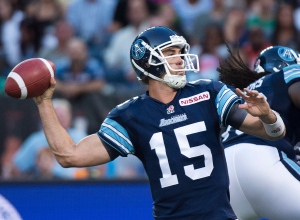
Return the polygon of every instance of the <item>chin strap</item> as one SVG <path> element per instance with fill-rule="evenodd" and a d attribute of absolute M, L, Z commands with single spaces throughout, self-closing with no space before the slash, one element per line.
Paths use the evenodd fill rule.
<path fill-rule="evenodd" d="M 182 88 L 187 84 L 186 75 L 181 76 L 180 74 L 180 76 L 176 75 L 170 75 L 166 74 L 164 77 L 164 82 L 166 82 L 169 86 L 173 88 L 178 89 Z"/>
<path fill-rule="evenodd" d="M 175 75 L 171 75 L 166 67 L 165 68 L 167 72 L 167 73 L 164 77 L 164 79 L 157 77 L 150 73 L 146 71 L 135 63 L 135 62 L 132 58 L 132 62 L 135 67 L 145 75 L 149 77 L 158 81 L 166 83 L 169 86 L 173 88 L 178 89 L 182 88 L 186 85 L 187 81 L 186 79 L 186 75 L 181 76 Z M 140 80 L 139 76 L 138 79 Z"/>

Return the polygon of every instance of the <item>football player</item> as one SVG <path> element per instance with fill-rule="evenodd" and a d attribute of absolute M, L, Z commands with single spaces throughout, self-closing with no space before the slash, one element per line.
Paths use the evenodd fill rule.
<path fill-rule="evenodd" d="M 123 103 L 112 109 L 102 124 L 100 130 L 76 144 L 60 125 L 52 106 L 51 101 L 52 94 L 55 88 L 55 80 L 52 78 L 52 87 L 43 94 L 35 99 L 42 121 L 44 130 L 52 150 L 60 164 L 64 167 L 80 167 L 97 165 L 109 162 L 119 156 L 125 156 L 133 154 L 141 160 L 149 178 L 153 201 L 153 215 L 155 219 L 237 219 L 230 205 L 228 192 L 229 186 L 228 175 L 223 146 L 220 139 L 222 126 L 230 125 L 248 133 L 272 140 L 282 138 L 285 134 L 285 126 L 279 114 L 272 111 L 264 96 L 255 91 L 246 90 L 245 94 L 237 90 L 238 95 L 245 100 L 248 104 L 239 104 L 240 98 L 223 84 L 217 81 L 201 80 L 187 84 L 186 71 L 199 71 L 198 56 L 189 53 L 190 46 L 183 37 L 178 35 L 171 29 L 159 25 L 148 29 L 138 35 L 132 44 L 130 51 L 130 58 L 138 79 L 144 83 L 148 84 L 148 92 Z"/>
<path fill-rule="evenodd" d="M 271 46 L 262 51 L 256 60 L 254 70 L 250 70 L 237 54 L 234 54 L 229 48 L 230 56 L 228 59 L 221 63 L 218 69 L 220 73 L 220 80 L 225 83 L 236 88 L 247 88 L 251 90 L 256 90 L 263 93 L 270 106 L 281 115 L 286 126 L 286 134 L 284 138 L 276 141 L 271 141 L 247 134 L 239 129 L 228 126 L 226 132 L 222 134 L 228 166 L 230 181 L 230 197 L 232 206 L 239 219 L 246 220 L 264 218 L 275 220 L 287 219 L 292 220 L 300 219 L 300 211 L 298 202 L 300 197 L 300 168 L 297 164 L 295 158 L 295 153 L 293 148 L 300 139 L 300 56 L 299 52 L 290 48 L 281 46 Z"/>

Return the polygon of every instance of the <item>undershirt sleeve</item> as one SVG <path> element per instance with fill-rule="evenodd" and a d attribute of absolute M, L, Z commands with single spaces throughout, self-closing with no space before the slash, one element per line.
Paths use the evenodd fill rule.
<path fill-rule="evenodd" d="M 245 118 L 248 113 L 245 109 L 242 109 L 238 108 L 239 103 L 235 103 L 231 109 L 228 116 L 227 123 L 228 124 L 237 129 L 241 126 Z"/>
<path fill-rule="evenodd" d="M 118 151 L 111 147 L 103 141 L 101 140 L 102 143 L 110 157 L 111 161 L 115 159 L 119 156 L 120 156 L 120 153 Z"/>

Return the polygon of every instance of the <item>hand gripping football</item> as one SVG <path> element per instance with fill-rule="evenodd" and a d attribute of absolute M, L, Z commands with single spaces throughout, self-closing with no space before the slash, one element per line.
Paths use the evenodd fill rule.
<path fill-rule="evenodd" d="M 54 74 L 56 69 L 55 65 L 52 61 L 41 58 L 33 58 L 22 61 L 14 67 L 9 74 L 5 83 L 5 91 L 8 96 L 19 99 L 27 99 L 35 97 L 40 95 L 48 89 L 50 85 L 50 80 L 53 75 L 54 78 Z"/>

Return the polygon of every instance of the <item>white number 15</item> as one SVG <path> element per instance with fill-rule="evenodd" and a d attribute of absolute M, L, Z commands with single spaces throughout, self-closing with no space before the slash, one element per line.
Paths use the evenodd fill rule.
<path fill-rule="evenodd" d="M 193 164 L 188 165 L 184 167 L 185 175 L 194 180 L 206 177 L 210 175 L 214 167 L 213 162 L 211 151 L 205 144 L 199 145 L 201 146 L 190 147 L 187 136 L 188 135 L 200 132 L 206 131 L 206 127 L 204 121 L 192 124 L 178 128 L 174 129 L 174 131 L 180 150 L 181 154 L 189 158 L 204 156 L 204 162 L 205 166 L 197 169 L 195 169 Z M 176 174 L 172 174 L 171 171 L 163 139 L 163 135 L 161 131 L 153 135 L 150 141 L 150 145 L 152 150 L 154 149 L 159 160 L 159 164 L 162 172 L 162 178 L 160 178 L 161 187 L 163 188 L 178 184 L 179 184 L 178 179 Z"/>

